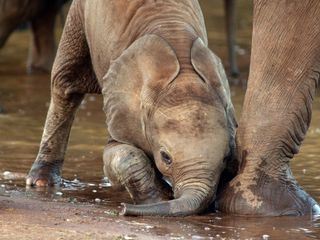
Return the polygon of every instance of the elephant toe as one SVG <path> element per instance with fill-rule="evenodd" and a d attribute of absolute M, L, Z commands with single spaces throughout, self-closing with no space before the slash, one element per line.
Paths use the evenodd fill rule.
<path fill-rule="evenodd" d="M 60 162 L 56 162 L 52 163 L 46 162 L 42 161 L 44 162 L 36 162 L 32 167 L 26 179 L 26 185 L 29 186 L 44 187 L 49 186 L 53 186 L 61 183 L 60 170 L 61 166 Z"/>
<path fill-rule="evenodd" d="M 27 177 L 26 181 L 26 185 L 29 186 L 41 187 L 54 186 L 56 183 L 49 178 L 43 178 L 39 179 L 39 178 L 36 179 L 32 177 Z"/>

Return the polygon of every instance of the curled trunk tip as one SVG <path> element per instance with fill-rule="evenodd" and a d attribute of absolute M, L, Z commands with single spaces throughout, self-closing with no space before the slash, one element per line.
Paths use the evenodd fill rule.
<path fill-rule="evenodd" d="M 120 215 L 127 216 L 164 216 L 171 217 L 182 216 L 186 216 L 195 214 L 199 213 L 206 207 L 208 203 L 208 199 L 203 198 L 199 199 L 193 196 L 184 196 L 177 199 L 155 203 L 150 204 L 134 205 L 130 204 L 122 203 L 122 210 Z"/>
<path fill-rule="evenodd" d="M 141 214 L 140 211 L 137 211 L 136 206 L 132 204 L 122 203 L 121 204 L 122 208 L 120 214 L 122 216 L 132 216 L 143 215 L 145 214 Z"/>
<path fill-rule="evenodd" d="M 123 203 L 121 203 L 122 207 L 122 209 L 120 213 L 120 215 L 125 216 L 176 216 L 170 210 L 170 206 L 169 201 L 167 202 L 163 202 L 152 204 L 146 204 L 138 205 Z"/>
<path fill-rule="evenodd" d="M 129 204 L 125 203 L 121 203 L 122 207 L 120 215 L 127 216 L 158 216 L 175 217 L 179 217 L 197 214 L 202 212 L 210 203 L 213 199 L 213 196 L 215 192 L 215 187 L 208 188 L 204 188 L 204 190 L 199 190 L 199 185 L 194 188 L 184 189 L 179 197 L 175 199 L 167 201 L 163 201 L 155 203 L 138 205 Z"/>

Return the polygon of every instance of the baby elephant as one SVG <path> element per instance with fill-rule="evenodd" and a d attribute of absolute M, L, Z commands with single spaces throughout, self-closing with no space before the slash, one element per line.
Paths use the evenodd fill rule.
<path fill-rule="evenodd" d="M 110 138 L 104 153 L 104 170 L 114 185 L 125 187 L 138 205 L 124 204 L 124 215 L 135 215 L 184 216 L 201 212 L 214 200 L 220 176 L 232 154 L 234 148 L 235 122 L 234 111 L 230 98 L 229 86 L 220 60 L 207 48 L 207 38 L 204 21 L 198 1 L 194 0 L 177 1 L 173 0 L 152 1 L 148 0 L 106 0 L 74 0 L 70 9 L 52 73 L 51 102 L 38 156 L 29 173 L 27 180 L 28 185 L 44 186 L 59 183 L 62 164 L 71 126 L 76 110 L 86 93 L 102 93 Z M 164 179 L 171 184 L 173 197 L 168 189 Z"/>

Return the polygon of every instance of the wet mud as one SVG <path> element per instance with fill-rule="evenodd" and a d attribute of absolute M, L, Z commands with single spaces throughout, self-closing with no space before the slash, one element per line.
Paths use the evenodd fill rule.
<path fill-rule="evenodd" d="M 16 32 L 9 40 L 5 48 L 0 50 L 0 239 L 173 239 L 315 239 L 320 238 L 320 220 L 309 217 L 299 218 L 294 217 L 266 218 L 239 217 L 217 213 L 208 213 L 204 215 L 182 218 L 124 217 L 119 215 L 121 202 L 131 202 L 128 193 L 114 189 L 103 175 L 102 155 L 106 140 L 105 117 L 102 110 L 102 97 L 97 95 L 88 95 L 81 105 L 76 117 L 72 130 L 63 171 L 64 184 L 55 188 L 25 188 L 25 177 L 37 153 L 50 98 L 50 75 L 26 75 L 25 65 L 28 48 L 28 32 Z M 320 202 L 320 171 L 318 167 L 320 152 L 320 95 L 315 98 L 311 126 L 300 152 L 292 162 L 292 168 L 295 176 L 299 182 L 316 200 Z M 250 16 L 251 6 L 243 0 L 239 0 L 238 58 L 242 77 L 234 81 L 238 86 L 232 88 L 233 101 L 239 117 L 244 95 L 243 86 L 248 75 L 250 54 L 251 20 Z M 220 56 L 228 69 L 226 55 L 225 34 L 221 25 L 223 20 L 222 1 L 201 0 L 204 7 L 210 43 L 210 47 Z"/>

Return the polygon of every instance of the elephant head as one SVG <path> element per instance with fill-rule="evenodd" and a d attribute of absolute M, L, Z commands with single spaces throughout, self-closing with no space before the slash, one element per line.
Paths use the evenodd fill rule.
<path fill-rule="evenodd" d="M 214 199 L 221 172 L 225 168 L 225 163 L 233 147 L 235 123 L 233 107 L 230 99 L 229 86 L 220 61 L 203 43 L 199 38 L 195 40 L 190 51 L 189 64 L 190 68 L 186 70 L 180 67 L 183 63 L 178 61 L 177 55 L 171 46 L 161 37 L 154 35 L 147 35 L 137 40 L 116 60 L 112 62 L 103 84 L 104 106 L 107 116 L 107 123 L 109 132 L 113 139 L 132 144 L 142 149 L 155 161 L 155 165 L 164 177 L 172 184 L 175 199 L 157 203 L 141 205 L 124 204 L 123 215 L 145 215 L 180 216 L 198 213 L 208 206 Z"/>

